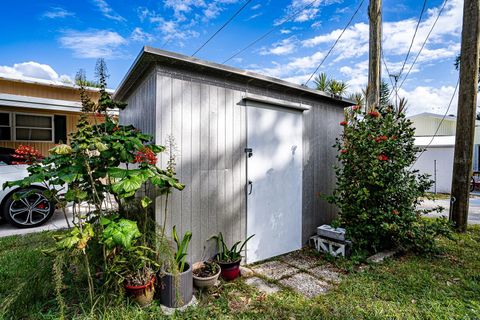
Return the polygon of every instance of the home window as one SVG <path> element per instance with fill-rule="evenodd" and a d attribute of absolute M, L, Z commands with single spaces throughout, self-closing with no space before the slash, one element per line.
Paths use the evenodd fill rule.
<path fill-rule="evenodd" d="M 15 121 L 15 141 L 36 141 L 53 142 L 54 138 L 53 131 L 54 133 L 53 116 L 47 115 L 30 114 L 14 113 Z"/>
<path fill-rule="evenodd" d="M 11 133 L 12 133 L 11 126 L 11 118 L 10 113 L 2 112 L 0 112 L 0 140 L 12 140 Z"/>

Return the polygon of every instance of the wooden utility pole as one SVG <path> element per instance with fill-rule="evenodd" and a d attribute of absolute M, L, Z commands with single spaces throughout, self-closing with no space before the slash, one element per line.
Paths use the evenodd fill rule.
<path fill-rule="evenodd" d="M 381 67 L 381 52 L 382 30 L 382 14 L 381 10 L 382 6 L 382 0 L 370 0 L 369 9 L 369 70 L 367 92 L 367 111 L 378 107 L 380 99 Z"/>
<path fill-rule="evenodd" d="M 477 94 L 480 40 L 480 0 L 464 0 L 460 66 L 459 94 L 455 146 L 451 195 L 452 197 L 450 215 L 450 220 L 454 222 L 457 230 L 465 233 L 467 225 L 469 205 L 470 185 L 472 166 L 475 127 Z"/>

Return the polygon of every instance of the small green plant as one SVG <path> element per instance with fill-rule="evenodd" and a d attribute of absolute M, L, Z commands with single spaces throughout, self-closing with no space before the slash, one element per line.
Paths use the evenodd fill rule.
<path fill-rule="evenodd" d="M 188 247 L 192 237 L 192 233 L 189 231 L 186 232 L 182 238 L 182 240 L 179 239 L 176 229 L 176 226 L 173 227 L 172 235 L 177 247 L 177 250 L 175 254 L 175 260 L 178 267 L 179 272 L 183 272 L 184 271 L 186 259 L 188 251 Z"/>
<path fill-rule="evenodd" d="M 252 235 L 242 242 L 238 241 L 229 249 L 224 240 L 223 234 L 221 232 L 217 235 L 215 235 L 210 238 L 215 240 L 217 244 L 217 260 L 223 262 L 235 262 L 242 258 L 241 254 L 246 244 L 254 235 Z"/>
<path fill-rule="evenodd" d="M 103 231 L 101 237 L 101 242 L 105 245 L 107 256 L 109 260 L 107 271 L 111 274 L 117 275 L 119 282 L 125 282 L 129 285 L 143 285 L 148 282 L 155 273 L 155 269 L 160 266 L 154 261 L 155 251 L 146 246 L 138 245 L 141 235 L 136 221 L 120 218 L 114 216 L 109 218 L 103 217 L 100 222 L 103 227 Z"/>
<path fill-rule="evenodd" d="M 194 275 L 198 277 L 205 278 L 213 276 L 217 274 L 220 270 L 220 268 L 218 264 L 213 261 L 205 261 L 202 266 L 197 269 L 193 271 Z"/>

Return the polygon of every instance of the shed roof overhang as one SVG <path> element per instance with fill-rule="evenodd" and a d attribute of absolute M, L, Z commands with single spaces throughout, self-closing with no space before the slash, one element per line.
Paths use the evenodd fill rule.
<path fill-rule="evenodd" d="M 233 80 L 256 86 L 268 88 L 270 90 L 277 90 L 313 99 L 327 100 L 336 103 L 340 107 L 346 107 L 355 104 L 353 101 L 304 86 L 279 79 L 240 69 L 180 54 L 145 46 L 140 53 L 121 82 L 115 93 L 115 99 L 124 100 L 137 81 L 152 65 L 157 64 L 166 65 L 175 68 L 190 70 L 199 72 L 228 80 Z"/>

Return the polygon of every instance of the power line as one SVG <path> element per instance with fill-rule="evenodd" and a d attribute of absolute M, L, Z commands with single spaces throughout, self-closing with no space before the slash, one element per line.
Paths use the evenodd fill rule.
<path fill-rule="evenodd" d="M 415 40 L 419 27 L 420 23 L 426 7 L 427 1 L 428 0 L 424 0 L 422 9 L 418 20 L 416 26 L 410 45 L 405 58 L 403 62 L 402 66 L 398 75 L 400 78 L 402 74 L 407 61 L 408 61 L 409 56 Z"/>
<path fill-rule="evenodd" d="M 191 55 L 192 57 L 194 56 L 204 47 L 220 32 L 240 13 L 252 0 L 248 0 L 228 19 L 207 41 L 206 41 Z"/>
<path fill-rule="evenodd" d="M 427 35 L 427 36 L 415 58 L 408 71 L 398 88 L 398 91 L 403 85 L 418 59 L 429 38 L 445 7 L 448 1 L 449 0 L 445 0 L 432 26 Z M 391 93 L 389 96 L 390 97 Z"/>
<path fill-rule="evenodd" d="M 430 141 L 427 145 L 421 152 L 410 167 L 410 169 L 411 169 L 423 154 L 426 150 L 432 143 L 438 132 L 449 111 L 457 91 L 459 86 L 459 83 L 460 79 L 458 79 L 457 82 L 456 86 L 449 103 L 446 111 L 444 115 L 438 125 L 435 132 Z"/>
<path fill-rule="evenodd" d="M 345 32 L 346 30 L 350 25 L 354 18 L 357 14 L 362 6 L 365 0 L 362 0 L 354 13 L 334 43 L 325 56 L 315 70 L 304 84 L 306 86 L 319 69 L 333 50 L 336 45 Z"/>
<path fill-rule="evenodd" d="M 313 0 L 313 1 L 296 11 L 278 24 L 265 33 L 237 52 L 221 63 L 224 64 L 242 53 L 257 43 L 265 38 L 280 27 L 280 26 L 289 21 L 300 13 L 312 6 L 315 2 L 320 1 L 318 0 Z"/>

